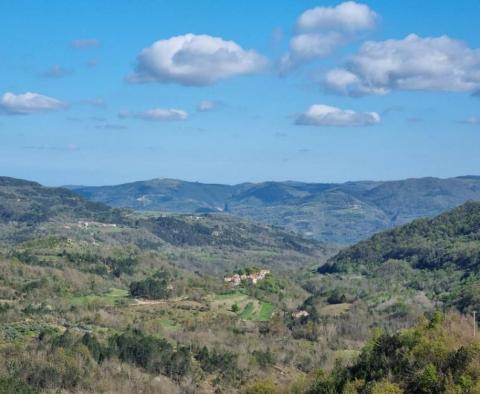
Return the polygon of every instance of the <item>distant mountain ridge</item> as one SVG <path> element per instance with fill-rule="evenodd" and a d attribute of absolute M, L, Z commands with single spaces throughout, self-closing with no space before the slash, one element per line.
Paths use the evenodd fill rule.
<path fill-rule="evenodd" d="M 268 224 L 281 226 L 305 236 L 328 242 L 342 244 L 350 244 L 366 238 L 375 233 L 395 226 L 407 223 L 419 217 L 431 217 L 471 200 L 480 200 L 480 176 L 471 175 L 445 179 L 435 178 L 417 178 L 395 181 L 357 181 L 340 184 L 330 183 L 278 182 L 246 183 L 235 185 L 208 184 L 170 179 L 156 179 L 111 186 L 90 187 L 86 186 L 72 186 L 68 188 L 93 201 L 102 202 L 114 207 L 125 207 L 142 211 L 155 211 L 189 213 L 222 212 Z"/>
<path fill-rule="evenodd" d="M 144 249 L 156 249 L 170 246 L 177 247 L 209 247 L 220 250 L 223 248 L 252 250 L 259 249 L 277 250 L 284 254 L 294 252 L 308 256 L 325 253 L 325 249 L 320 243 L 277 228 L 226 215 L 190 214 L 141 214 L 125 209 L 112 208 L 105 204 L 91 201 L 68 189 L 56 187 L 46 187 L 34 182 L 0 176 L 0 245 L 13 245 L 37 238 L 53 236 L 87 241 L 94 244 L 115 245 L 133 244 Z"/>

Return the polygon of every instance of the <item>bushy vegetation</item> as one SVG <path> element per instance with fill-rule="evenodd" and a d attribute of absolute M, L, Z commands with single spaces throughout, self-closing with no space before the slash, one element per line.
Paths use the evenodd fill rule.
<path fill-rule="evenodd" d="M 452 313 L 445 315 L 437 311 L 431 320 L 423 320 L 414 328 L 391 334 L 377 331 L 354 362 L 346 367 L 338 363 L 331 373 L 318 372 L 304 388 L 304 393 L 459 393 L 480 393 L 480 343 L 472 334 L 473 327 L 471 319 Z"/>
<path fill-rule="evenodd" d="M 135 281 L 130 284 L 129 289 L 131 297 L 136 297 L 150 299 L 166 299 L 170 297 L 174 292 L 173 291 L 174 289 L 171 283 L 171 274 L 167 271 L 158 271 L 152 276 L 140 281 Z"/>
<path fill-rule="evenodd" d="M 125 393 L 231 393 L 247 388 L 249 393 L 269 393 L 281 386 L 294 393 L 345 393 L 447 392 L 475 393 L 477 378 L 474 372 L 476 348 L 456 328 L 469 326 L 457 315 L 442 316 L 410 329 L 424 314 L 430 316 L 435 309 L 453 307 L 465 313 L 476 310 L 480 296 L 474 246 L 470 257 L 421 268 L 405 254 L 381 257 L 384 261 L 356 264 L 352 256 L 344 270 L 336 267 L 336 261 L 349 253 L 349 249 L 332 259 L 328 269 L 319 274 L 312 268 L 320 265 L 324 250 L 313 242 L 305 241 L 279 230 L 217 215 L 160 215 L 115 211 L 123 222 L 84 222 L 73 212 L 81 202 L 59 192 L 34 185 L 15 184 L 15 191 L 0 201 L 11 212 L 34 214 L 40 220 L 21 223 L 0 219 L 0 311 L 0 392 Z M 474 209 L 467 206 L 455 219 L 428 223 L 433 227 L 447 226 L 445 230 L 430 228 L 424 237 L 437 239 L 429 252 L 442 250 L 450 256 L 477 241 Z M 260 268 L 273 271 L 255 284 L 245 280 L 237 287 L 223 281 L 226 272 L 253 273 Z M 40 217 L 21 188 L 37 193 L 35 203 L 47 205 L 51 193 L 60 215 L 39 206 Z M 403 235 L 402 246 L 416 250 L 419 257 L 424 249 L 415 247 L 418 230 Z M 424 358 L 424 346 L 439 352 Z M 361 350 L 377 328 L 381 330 Z M 437 336 L 441 348 L 435 348 Z"/>
<path fill-rule="evenodd" d="M 74 189 L 85 197 L 120 208 L 128 207 L 136 210 L 190 213 L 207 212 L 219 212 L 249 219 L 268 224 L 278 225 L 329 243 L 352 244 L 373 234 L 391 227 L 403 224 L 419 217 L 433 216 L 459 205 L 471 199 L 480 199 L 480 178 L 472 176 L 446 179 L 430 178 L 411 179 L 386 182 L 349 182 L 342 184 L 330 184 L 293 182 L 268 182 L 253 184 L 226 185 L 206 184 L 169 179 L 157 179 L 112 186 L 90 187 L 75 187 Z"/>
<path fill-rule="evenodd" d="M 447 268 L 462 269 L 468 273 L 477 272 L 480 266 L 480 202 L 469 202 L 460 207 L 432 219 L 420 219 L 409 224 L 390 231 L 380 233 L 365 241 L 359 243 L 338 253 L 327 265 L 321 268 L 321 272 L 345 272 L 352 271 L 368 273 L 390 259 L 407 261 L 414 269 L 443 269 Z"/>

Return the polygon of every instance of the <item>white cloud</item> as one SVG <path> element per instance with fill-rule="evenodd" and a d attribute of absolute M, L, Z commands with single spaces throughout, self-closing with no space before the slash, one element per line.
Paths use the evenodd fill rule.
<path fill-rule="evenodd" d="M 17 95 L 10 92 L 5 92 L 0 99 L 0 112 L 3 112 L 7 114 L 27 114 L 61 109 L 66 107 L 66 104 L 61 101 L 54 98 L 35 93 L 29 92 Z"/>
<path fill-rule="evenodd" d="M 170 109 L 156 108 L 137 113 L 121 112 L 118 117 L 125 118 L 131 117 L 152 121 L 180 121 L 188 119 L 188 113 L 185 111 L 177 109 Z"/>
<path fill-rule="evenodd" d="M 151 46 L 142 50 L 137 59 L 136 72 L 128 78 L 132 82 L 144 82 L 177 83 L 183 85 L 211 85 L 223 79 L 239 75 L 258 72 L 265 68 L 268 62 L 264 57 L 252 50 L 245 50 L 233 41 L 226 41 L 221 38 L 204 35 L 187 34 L 157 41 Z"/>
<path fill-rule="evenodd" d="M 100 43 L 99 40 L 95 39 L 76 39 L 71 42 L 71 46 L 74 48 L 80 49 L 91 48 L 95 48 L 100 47 Z"/>
<path fill-rule="evenodd" d="M 222 106 L 222 102 L 217 101 L 205 100 L 201 100 L 197 105 L 196 110 L 199 112 L 206 112 L 213 111 L 218 109 Z"/>
<path fill-rule="evenodd" d="M 280 66 L 281 72 L 289 71 L 291 69 L 307 61 L 312 59 L 325 57 L 332 53 L 336 47 L 340 45 L 343 40 L 342 34 L 335 32 L 330 32 L 326 33 L 307 33 L 295 35 L 290 41 L 290 51 L 282 56 L 280 60 Z"/>
<path fill-rule="evenodd" d="M 311 60 L 328 56 L 338 47 L 344 45 L 354 39 L 358 33 L 374 29 L 378 20 L 378 15 L 366 5 L 352 1 L 348 1 L 333 7 L 315 7 L 304 12 L 298 19 L 296 25 L 296 33 L 291 39 L 289 45 L 289 51 L 281 57 L 279 64 L 280 72 L 284 73 L 306 62 Z"/>
<path fill-rule="evenodd" d="M 364 43 L 357 54 L 352 57 L 343 67 L 329 71 L 325 76 L 324 82 L 328 89 L 341 93 L 355 96 L 373 94 L 378 95 L 387 94 L 393 90 L 415 90 L 469 92 L 474 92 L 480 89 L 480 49 L 470 49 L 464 42 L 450 38 L 446 36 L 421 38 L 413 33 L 403 39 Z"/>
<path fill-rule="evenodd" d="M 315 7 L 304 12 L 297 20 L 297 29 L 305 31 L 315 31 L 340 30 L 354 32 L 373 29 L 376 25 L 378 17 L 377 14 L 366 5 L 357 3 L 353 1 L 346 1 L 334 7 Z"/>
<path fill-rule="evenodd" d="M 357 112 L 350 110 L 345 110 L 335 107 L 318 104 L 310 106 L 307 111 L 297 116 L 295 120 L 295 125 L 326 126 L 342 127 L 363 126 L 368 126 L 380 123 L 381 118 L 379 114 L 375 112 Z"/>

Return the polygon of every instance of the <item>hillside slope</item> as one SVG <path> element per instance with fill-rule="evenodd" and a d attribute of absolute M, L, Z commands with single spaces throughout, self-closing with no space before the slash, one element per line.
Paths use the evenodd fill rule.
<path fill-rule="evenodd" d="M 415 269 L 440 269 L 449 267 L 474 272 L 478 272 L 480 268 L 480 202 L 467 202 L 461 206 L 431 219 L 418 219 L 411 223 L 392 230 L 376 234 L 368 240 L 363 241 L 340 252 L 328 262 L 331 267 L 341 271 L 354 270 L 362 270 L 367 271 L 377 267 L 392 259 L 407 261 Z"/>
<path fill-rule="evenodd" d="M 146 250 L 160 250 L 165 251 L 180 250 L 185 254 L 190 254 L 190 258 L 181 260 L 184 266 L 202 271 L 216 272 L 229 271 L 237 266 L 244 266 L 261 259 L 265 265 L 288 268 L 313 263 L 316 259 L 324 256 L 328 251 L 322 244 L 273 227 L 223 215 L 195 214 L 139 214 L 123 209 L 113 209 L 102 203 L 92 202 L 66 189 L 44 187 L 37 183 L 16 179 L 0 177 L 0 245 L 16 245 L 32 239 L 55 237 L 80 243 L 84 249 L 94 246 L 107 248 L 132 246 Z"/>
<path fill-rule="evenodd" d="M 480 306 L 480 202 L 467 202 L 461 206 L 431 219 L 419 219 L 398 228 L 377 234 L 368 239 L 341 251 L 319 268 L 318 289 L 327 280 L 342 281 L 336 285 L 345 289 L 343 294 L 372 300 L 382 307 L 396 302 L 398 310 L 423 300 L 436 306 L 455 307 L 463 312 L 478 310 Z M 361 289 L 360 282 L 365 283 L 365 288 Z M 412 296 L 417 297 L 417 301 L 412 300 Z"/>
<path fill-rule="evenodd" d="M 267 182 L 256 184 L 223 185 L 195 183 L 169 179 L 157 179 L 114 186 L 89 187 L 71 186 L 70 189 L 93 201 L 106 203 L 115 207 L 125 207 L 141 211 L 164 211 L 185 213 L 212 212 L 222 212 L 268 224 L 282 226 L 304 236 L 324 241 L 342 244 L 352 244 L 377 232 L 403 224 L 420 217 L 428 217 L 436 215 L 470 200 L 480 200 L 480 177 L 467 176 L 447 179 L 425 178 L 383 182 L 371 181 L 349 182 L 342 184 L 332 184 L 289 182 Z"/>

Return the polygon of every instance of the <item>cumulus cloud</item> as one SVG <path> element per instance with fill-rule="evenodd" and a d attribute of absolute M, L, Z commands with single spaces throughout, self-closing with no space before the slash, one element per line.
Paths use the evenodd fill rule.
<path fill-rule="evenodd" d="M 326 57 L 332 53 L 336 48 L 349 42 L 359 33 L 374 29 L 378 20 L 378 15 L 366 5 L 350 1 L 346 1 L 334 7 L 317 7 L 307 10 L 297 19 L 296 28 L 296 33 L 291 39 L 289 45 L 289 51 L 281 57 L 279 67 L 282 74 L 304 63 L 313 59 Z"/>
<path fill-rule="evenodd" d="M 223 103 L 219 101 L 203 100 L 198 103 L 196 108 L 197 112 L 208 112 L 220 109 L 223 104 Z"/>
<path fill-rule="evenodd" d="M 63 67 L 59 65 L 53 65 L 47 70 L 40 74 L 40 76 L 44 78 L 57 79 L 62 78 L 71 74 L 73 72 L 72 71 Z"/>
<path fill-rule="evenodd" d="M 145 120 L 154 121 L 182 121 L 188 119 L 188 113 L 185 111 L 177 109 L 170 109 L 157 108 L 135 113 L 125 112 L 120 112 L 119 117 L 123 118 L 127 118 L 131 117 Z"/>
<path fill-rule="evenodd" d="M 379 114 L 375 112 L 357 112 L 350 110 L 346 110 L 326 105 L 316 104 L 309 107 L 307 111 L 297 116 L 295 120 L 295 125 L 323 126 L 346 127 L 368 126 L 380 123 L 381 118 Z"/>
<path fill-rule="evenodd" d="M 100 47 L 100 41 L 96 39 L 76 39 L 71 42 L 71 46 L 74 48 L 79 49 L 92 48 L 96 48 Z"/>
<path fill-rule="evenodd" d="M 378 18 L 377 14 L 366 5 L 357 3 L 353 1 L 346 1 L 334 7 L 315 7 L 304 12 L 297 20 L 297 28 L 304 30 L 340 30 L 355 32 L 363 30 L 374 29 Z"/>
<path fill-rule="evenodd" d="M 344 67 L 331 70 L 325 75 L 324 82 L 326 87 L 333 91 L 354 96 L 367 95 L 382 95 L 387 94 L 393 90 L 418 90 L 464 92 L 474 92 L 480 90 L 480 49 L 470 49 L 464 42 L 453 39 L 446 36 L 421 38 L 413 33 L 403 39 L 364 43 L 358 52 L 346 63 Z"/>
<path fill-rule="evenodd" d="M 147 82 L 170 83 L 177 83 L 183 85 L 210 85 L 227 78 L 239 75 L 258 72 L 265 68 L 268 62 L 264 57 L 252 50 L 245 50 L 233 41 L 227 41 L 221 38 L 204 35 L 187 34 L 157 41 L 147 48 L 143 49 L 138 56 L 135 73 L 128 78 L 131 82 L 143 83 Z"/>
<path fill-rule="evenodd" d="M 10 92 L 5 92 L 0 99 L 0 112 L 8 114 L 26 114 L 56 110 L 61 109 L 66 107 L 66 104 L 61 101 L 54 98 L 39 94 L 30 92 L 17 95 Z"/>

